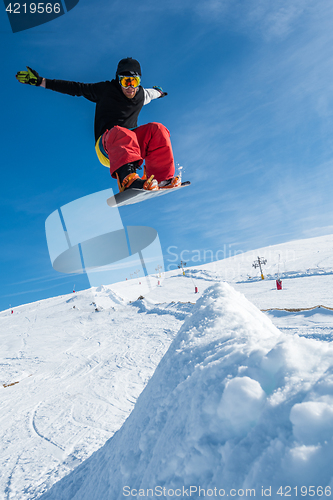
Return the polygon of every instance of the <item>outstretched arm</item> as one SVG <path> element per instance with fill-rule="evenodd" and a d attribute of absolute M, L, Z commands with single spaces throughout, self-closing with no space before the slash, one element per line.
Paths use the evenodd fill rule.
<path fill-rule="evenodd" d="M 144 105 L 148 104 L 149 103 L 154 99 L 155 99 L 163 97 L 167 95 L 167 93 L 163 91 L 161 87 L 154 86 L 153 88 L 149 89 L 144 88 Z"/>
<path fill-rule="evenodd" d="M 82 96 L 91 101 L 97 102 L 101 89 L 103 86 L 103 82 L 95 84 L 87 84 L 76 82 L 60 80 L 50 80 L 42 77 L 34 70 L 27 66 L 27 71 L 21 71 L 16 74 L 17 80 L 21 83 L 35 86 L 39 86 L 73 96 Z"/>

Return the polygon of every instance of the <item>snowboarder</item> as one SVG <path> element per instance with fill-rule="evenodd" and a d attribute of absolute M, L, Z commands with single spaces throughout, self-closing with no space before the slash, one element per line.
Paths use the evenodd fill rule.
<path fill-rule="evenodd" d="M 86 84 L 78 82 L 46 79 L 42 77 L 34 70 L 28 67 L 26 71 L 21 71 L 16 74 L 17 80 L 22 83 L 42 87 L 73 96 L 82 96 L 96 104 L 95 119 L 95 147 L 98 158 L 103 165 L 108 166 L 112 177 L 117 179 L 120 191 L 131 188 L 148 190 L 167 189 L 180 186 L 181 182 L 179 177 L 175 175 L 175 168 L 169 130 L 163 125 L 155 121 L 138 127 L 137 120 L 142 107 L 153 100 L 168 95 L 161 88 L 156 86 L 147 90 L 141 86 L 141 70 L 140 63 L 129 56 L 118 63 L 115 79 L 92 84 Z M 140 168 L 145 159 L 144 175 L 141 179 L 136 171 Z"/>

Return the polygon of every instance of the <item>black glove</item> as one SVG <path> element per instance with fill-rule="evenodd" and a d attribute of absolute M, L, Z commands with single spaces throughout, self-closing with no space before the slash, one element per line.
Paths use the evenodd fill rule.
<path fill-rule="evenodd" d="M 17 80 L 21 83 L 27 84 L 35 86 L 40 86 L 42 82 L 43 78 L 39 76 L 39 74 L 34 70 L 27 66 L 27 71 L 21 71 L 16 74 L 16 76 Z"/>
<path fill-rule="evenodd" d="M 157 86 L 153 86 L 154 89 L 158 90 L 161 94 L 160 98 L 161 98 L 168 95 L 168 93 L 163 91 L 163 89 L 161 87 Z"/>

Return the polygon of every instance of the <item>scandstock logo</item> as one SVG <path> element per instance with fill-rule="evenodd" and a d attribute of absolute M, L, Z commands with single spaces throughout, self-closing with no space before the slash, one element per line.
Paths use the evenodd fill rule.
<path fill-rule="evenodd" d="M 44 24 L 57 18 L 68 12 L 78 4 L 79 0 L 48 0 L 44 2 L 20 0 L 19 2 L 4 0 L 5 7 L 11 26 L 13 33 L 19 32 L 25 30 Z"/>

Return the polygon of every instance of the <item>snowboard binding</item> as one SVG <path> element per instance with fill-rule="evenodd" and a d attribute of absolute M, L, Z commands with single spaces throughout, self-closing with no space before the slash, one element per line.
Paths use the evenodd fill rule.
<path fill-rule="evenodd" d="M 134 163 L 129 163 L 119 168 L 115 173 L 117 180 L 118 184 L 119 192 L 122 192 L 130 188 L 140 189 L 149 191 L 158 190 L 159 188 L 157 181 L 154 179 L 154 175 L 150 176 L 148 180 L 145 175 L 145 173 L 142 179 L 136 172 L 137 169 L 140 168 L 138 162 L 132 162 Z"/>

